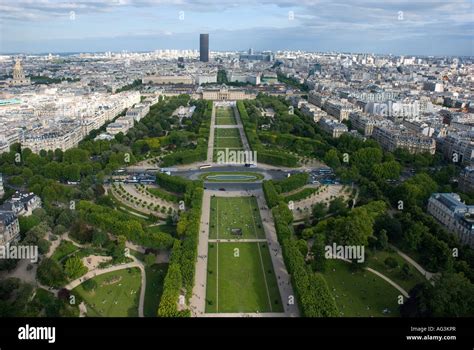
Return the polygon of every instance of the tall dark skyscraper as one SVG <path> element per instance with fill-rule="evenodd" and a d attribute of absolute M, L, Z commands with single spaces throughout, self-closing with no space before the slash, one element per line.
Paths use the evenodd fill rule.
<path fill-rule="evenodd" d="M 200 34 L 200 61 L 203 62 L 208 62 L 209 60 L 209 34 Z"/>

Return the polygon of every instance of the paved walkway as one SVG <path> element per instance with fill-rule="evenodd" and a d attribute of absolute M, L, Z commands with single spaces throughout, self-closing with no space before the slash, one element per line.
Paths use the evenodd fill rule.
<path fill-rule="evenodd" d="M 203 316 L 205 311 L 206 286 L 207 280 L 207 261 L 208 251 L 209 229 L 210 210 L 211 196 L 213 191 L 205 190 L 203 195 L 201 219 L 200 223 L 198 245 L 198 257 L 196 262 L 195 275 L 195 281 L 192 296 L 190 300 L 191 316 Z"/>
<path fill-rule="evenodd" d="M 209 239 L 208 242 L 213 243 L 255 243 L 259 242 L 264 243 L 268 241 L 265 239 Z"/>
<path fill-rule="evenodd" d="M 284 317 L 288 316 L 284 313 L 207 313 L 209 314 L 204 314 L 200 316 L 203 317 L 222 317 L 224 318 L 229 317 L 233 318 L 238 317 L 246 318 L 244 317 Z"/>
<path fill-rule="evenodd" d="M 214 140 L 216 116 L 216 108 L 214 102 L 213 105 L 211 116 L 211 120 L 209 138 L 208 144 L 207 161 L 208 165 L 213 163 L 214 145 Z"/>
<path fill-rule="evenodd" d="M 78 286 L 82 283 L 90 279 L 103 274 L 129 268 L 139 268 L 141 272 L 141 283 L 139 303 L 139 307 L 138 311 L 139 317 L 145 317 L 143 312 L 144 308 L 144 302 L 146 286 L 146 275 L 145 271 L 144 266 L 140 261 L 133 256 L 129 257 L 133 259 L 133 262 L 117 265 L 112 266 L 102 269 L 95 269 L 88 272 L 81 277 L 75 280 L 68 283 L 64 288 L 71 290 Z"/>
<path fill-rule="evenodd" d="M 272 215 L 265 202 L 262 190 L 254 191 L 228 191 L 224 192 L 220 191 L 204 190 L 198 247 L 198 257 L 196 265 L 195 283 L 192 296 L 190 300 L 190 307 L 192 316 L 197 317 L 238 317 L 253 316 L 266 317 L 299 316 L 299 310 L 295 299 L 295 304 L 291 305 L 287 304 L 290 297 L 295 295 L 291 284 L 290 278 L 283 260 L 282 251 L 277 238 Z M 222 314 L 218 313 L 206 314 L 205 307 L 207 272 L 208 242 L 236 241 L 241 242 L 247 241 L 258 242 L 267 242 L 281 297 L 285 311 L 282 313 L 227 313 Z M 256 196 L 264 230 L 267 239 L 233 239 L 209 240 L 209 233 L 210 205 L 212 195 L 220 197 L 229 197 Z"/>
<path fill-rule="evenodd" d="M 162 219 L 166 218 L 166 213 L 162 213 L 158 211 L 151 210 L 146 207 L 142 207 L 141 205 L 137 205 L 136 203 L 133 203 L 120 196 L 117 190 L 113 190 L 110 186 L 106 185 L 104 187 L 108 193 L 112 194 L 113 197 L 121 203 L 126 206 L 126 207 L 121 207 L 121 208 L 125 210 L 129 213 L 136 216 L 141 217 L 140 214 L 131 212 L 131 211 L 126 208 L 127 206 L 128 207 L 135 210 L 140 213 L 144 214 L 143 218 L 146 218 L 146 214 L 147 215 L 151 214 L 158 217 Z"/>
<path fill-rule="evenodd" d="M 399 255 L 406 261 L 418 270 L 427 280 L 431 280 L 431 279 L 438 274 L 434 273 L 433 273 L 426 270 L 414 260 L 396 247 L 390 244 L 390 247 L 396 251 L 398 255 Z"/>
<path fill-rule="evenodd" d="M 407 298 L 409 298 L 409 295 L 407 291 L 398 284 L 392 280 L 388 277 L 377 271 L 369 267 L 365 267 L 364 269 L 378 276 L 383 279 L 399 291 L 400 291 L 400 293 Z M 348 259 L 337 257 L 337 259 L 339 259 L 349 263 L 352 263 L 352 261 Z"/>
<path fill-rule="evenodd" d="M 278 240 L 272 213 L 268 207 L 265 200 L 264 195 L 262 190 L 258 190 L 253 193 L 256 197 L 262 220 L 262 222 L 268 244 L 276 278 L 277 278 L 278 286 L 283 304 L 284 305 L 285 315 L 291 317 L 299 317 L 299 309 L 297 304 L 296 297 L 291 282 L 291 277 L 288 272 L 283 258 L 282 249 Z M 293 298 L 294 303 L 290 305 L 288 301 Z"/>
<path fill-rule="evenodd" d="M 236 120 L 242 143 L 244 151 L 251 151 L 251 149 L 245 134 L 245 130 L 244 130 L 242 121 L 240 115 L 236 106 L 233 107 L 233 109 Z"/>

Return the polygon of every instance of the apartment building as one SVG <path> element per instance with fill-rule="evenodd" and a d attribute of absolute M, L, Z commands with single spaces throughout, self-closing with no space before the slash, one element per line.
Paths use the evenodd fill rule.
<path fill-rule="evenodd" d="M 381 146 L 385 150 L 391 152 L 398 148 L 407 149 L 411 154 L 426 153 L 434 154 L 436 149 L 436 143 L 434 139 L 422 135 L 418 135 L 407 132 L 400 129 L 388 126 L 374 126 L 372 136 Z"/>
<path fill-rule="evenodd" d="M 434 217 L 453 234 L 457 235 L 461 242 L 462 243 L 474 247 L 474 206 L 464 204 L 457 193 L 433 193 L 428 202 L 427 212 Z"/>

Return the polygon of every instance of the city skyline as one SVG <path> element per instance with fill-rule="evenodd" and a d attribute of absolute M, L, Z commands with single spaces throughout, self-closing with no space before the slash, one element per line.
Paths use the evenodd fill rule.
<path fill-rule="evenodd" d="M 0 42 L 0 53 L 94 52 L 113 51 L 152 51 L 158 49 L 199 49 L 199 43 L 196 37 L 200 33 L 208 33 L 212 38 L 211 51 L 235 51 L 253 47 L 256 51 L 273 50 L 335 51 L 403 55 L 467 56 L 474 55 L 472 40 L 473 6 L 471 2 L 462 0 L 445 3 L 438 1 L 393 1 L 381 4 L 374 1 L 307 1 L 302 3 L 287 1 L 270 3 L 266 1 L 233 3 L 228 0 L 217 4 L 205 1 L 194 3 L 183 1 L 105 1 L 101 2 L 81 1 L 68 2 L 47 0 L 41 2 L 8 0 L 1 5 L 0 23 L 3 36 Z"/>

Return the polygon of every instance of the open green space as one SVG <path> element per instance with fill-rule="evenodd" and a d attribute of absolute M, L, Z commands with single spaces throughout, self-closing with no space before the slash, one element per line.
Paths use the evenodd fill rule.
<path fill-rule="evenodd" d="M 242 145 L 240 137 L 218 137 L 220 138 L 215 138 L 214 147 L 217 148 L 224 148 L 241 149 Z"/>
<path fill-rule="evenodd" d="M 265 234 L 263 228 L 257 202 L 255 197 L 219 197 L 213 196 L 211 199 L 210 228 L 209 239 L 250 239 L 265 238 Z M 236 230 L 239 232 L 232 232 Z"/>
<path fill-rule="evenodd" d="M 328 283 L 329 289 L 334 296 L 341 316 L 348 317 L 368 317 L 399 316 L 399 311 L 398 298 L 400 292 L 381 278 L 370 272 L 365 270 L 353 271 L 349 263 L 339 260 L 329 260 L 326 269 L 323 275 Z"/>
<path fill-rule="evenodd" d="M 58 261 L 56 262 L 61 262 L 61 260 L 79 250 L 80 248 L 75 245 L 71 242 L 66 240 L 63 240 L 55 250 L 51 257 L 52 259 Z"/>
<path fill-rule="evenodd" d="M 230 107 L 217 107 L 216 110 L 216 125 L 237 125 L 236 120 L 233 111 Z"/>
<path fill-rule="evenodd" d="M 251 182 L 263 180 L 264 176 L 262 174 L 253 172 L 211 172 L 207 173 L 201 174 L 199 178 L 204 181 L 209 182 Z"/>
<path fill-rule="evenodd" d="M 236 128 L 215 128 L 215 138 L 228 137 L 233 137 L 240 138 L 240 133 L 238 129 Z"/>
<path fill-rule="evenodd" d="M 368 266 L 388 277 L 398 284 L 408 292 L 417 284 L 422 283 L 426 278 L 417 270 L 409 264 L 399 255 L 395 252 L 382 251 L 378 251 L 370 254 L 368 261 Z M 397 266 L 390 267 L 385 262 L 388 257 L 393 259 L 397 262 Z M 404 264 L 408 265 L 408 269 L 405 273 L 403 269 Z"/>
<path fill-rule="evenodd" d="M 206 300 L 206 309 L 207 313 L 283 312 L 283 308 L 275 275 L 273 269 L 269 250 L 266 242 L 262 243 L 249 243 L 230 242 L 226 243 L 209 243 Z"/>
<path fill-rule="evenodd" d="M 95 277 L 92 280 L 96 282 L 96 287 L 89 291 L 84 288 L 84 283 L 73 289 L 73 292 L 78 295 L 83 299 L 87 307 L 87 316 L 94 317 L 137 317 L 141 283 L 141 274 L 139 268 L 130 268 L 108 273 Z"/>
<path fill-rule="evenodd" d="M 163 291 L 163 287 L 164 279 L 166 275 L 168 267 L 168 264 L 155 264 L 150 267 L 145 267 L 146 279 L 146 284 L 144 306 L 144 317 L 156 317 L 158 308 L 161 298 Z"/>

